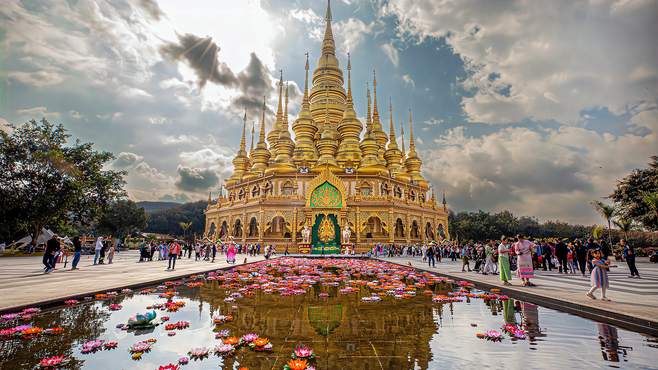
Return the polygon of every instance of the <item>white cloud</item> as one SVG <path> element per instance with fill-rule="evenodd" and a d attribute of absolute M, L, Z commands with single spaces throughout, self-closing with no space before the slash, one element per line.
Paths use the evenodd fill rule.
<path fill-rule="evenodd" d="M 395 67 L 398 67 L 399 63 L 399 54 L 397 49 L 390 43 L 387 43 L 380 46 L 380 47 L 384 53 Z"/>
<path fill-rule="evenodd" d="M 84 118 L 84 116 L 79 112 L 75 110 L 70 110 L 69 112 L 69 116 L 74 119 L 79 120 Z"/>
<path fill-rule="evenodd" d="M 14 71 L 9 73 L 8 76 L 9 78 L 24 84 L 36 87 L 40 87 L 56 85 L 60 83 L 64 80 L 63 76 L 59 72 L 52 70 L 42 70 L 40 71 L 32 72 Z"/>
<path fill-rule="evenodd" d="M 407 85 L 411 87 L 415 87 L 415 82 L 412 77 L 408 74 L 404 74 L 402 77 L 403 82 Z"/>
<path fill-rule="evenodd" d="M 338 51 L 344 53 L 356 50 L 359 45 L 363 42 L 365 36 L 373 32 L 376 24 L 374 21 L 368 24 L 357 18 L 349 18 L 349 19 L 335 23 L 333 26 L 335 39 L 337 44 Z"/>
<path fill-rule="evenodd" d="M 557 129 L 537 130 L 522 127 L 501 129 L 493 133 L 478 137 L 466 136 L 463 127 L 454 128 L 435 140 L 436 148 L 423 152 L 425 174 L 432 180 L 437 189 L 446 190 L 452 205 L 459 210 L 498 210 L 509 209 L 518 214 L 538 216 L 543 219 L 557 219 L 588 224 L 601 221 L 589 205 L 590 201 L 610 194 L 617 180 L 626 175 L 631 169 L 645 166 L 650 155 L 654 154 L 658 143 L 656 131 L 644 136 L 629 134 L 617 137 L 577 127 L 563 126 Z"/>
<path fill-rule="evenodd" d="M 439 5 L 429 0 L 391 0 L 382 14 L 394 14 L 400 19 L 400 31 L 405 34 L 426 37 L 445 37 L 447 42 L 462 59 L 470 75 L 463 83 L 466 88 L 474 90 L 475 95 L 462 98 L 462 106 L 470 121 L 490 123 L 516 122 L 528 117 L 540 120 L 552 119 L 573 123 L 578 120 L 581 110 L 596 106 L 605 106 L 615 113 L 623 112 L 627 106 L 646 100 L 653 101 L 658 94 L 658 69 L 656 65 L 657 46 L 652 30 L 658 21 L 655 1 L 615 1 L 611 0 L 534 2 L 530 4 L 521 0 L 508 1 L 444 0 Z"/>
<path fill-rule="evenodd" d="M 23 116 L 32 119 L 38 120 L 42 118 L 58 118 L 61 114 L 58 112 L 48 112 L 47 107 L 41 106 L 36 107 L 17 109 L 16 112 L 19 116 Z"/>

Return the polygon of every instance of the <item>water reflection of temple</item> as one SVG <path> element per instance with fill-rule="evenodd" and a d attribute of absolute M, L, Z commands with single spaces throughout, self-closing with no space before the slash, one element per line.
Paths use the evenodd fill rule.
<path fill-rule="evenodd" d="M 386 300 L 376 303 L 361 302 L 361 296 L 370 295 L 367 289 L 353 295 L 338 295 L 338 288 L 321 289 L 330 293 L 330 298 L 318 298 L 319 288 L 309 290 L 305 295 L 284 297 L 259 293 L 254 298 L 240 299 L 239 308 L 234 312 L 235 320 L 221 327 L 236 333 L 256 332 L 271 339 L 275 347 L 272 356 L 281 355 L 288 356 L 295 344 L 303 343 L 311 346 L 319 356 L 318 363 L 322 369 L 368 369 L 372 368 L 399 369 L 415 368 L 426 369 L 431 359 L 430 340 L 437 329 L 434 319 L 433 307 L 424 296 L 408 300 Z M 209 303 L 213 311 L 230 312 L 233 304 L 223 302 L 225 292 L 216 282 L 200 287 L 200 297 Z M 266 368 L 271 365 L 271 357 L 244 358 L 249 368 Z"/>

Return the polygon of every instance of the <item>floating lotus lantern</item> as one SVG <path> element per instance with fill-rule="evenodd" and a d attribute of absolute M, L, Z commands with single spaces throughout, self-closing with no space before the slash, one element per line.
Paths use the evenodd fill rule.
<path fill-rule="evenodd" d="M 51 368 L 53 369 L 61 366 L 67 364 L 70 360 L 69 356 L 60 355 L 58 356 L 47 357 L 40 360 L 39 365 L 40 368 L 44 368 L 48 369 Z"/>
<path fill-rule="evenodd" d="M 208 348 L 204 347 L 198 347 L 200 348 L 195 348 L 191 349 L 188 353 L 191 359 L 196 360 L 200 360 L 208 356 L 209 350 Z"/>

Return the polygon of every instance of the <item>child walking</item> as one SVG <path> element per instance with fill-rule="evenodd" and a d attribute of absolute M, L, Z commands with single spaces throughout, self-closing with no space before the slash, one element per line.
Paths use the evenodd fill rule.
<path fill-rule="evenodd" d="M 593 294 L 596 289 L 599 288 L 601 289 L 601 300 L 606 301 L 610 301 L 610 299 L 606 297 L 606 291 L 609 287 L 608 273 L 609 267 L 609 262 L 603 258 L 601 251 L 597 249 L 592 251 L 593 260 L 592 261 L 593 268 L 591 274 L 591 288 L 586 295 L 592 299 L 597 299 Z"/>

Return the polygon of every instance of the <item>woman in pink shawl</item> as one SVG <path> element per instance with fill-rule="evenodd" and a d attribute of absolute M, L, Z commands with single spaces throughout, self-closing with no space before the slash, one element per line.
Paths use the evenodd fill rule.
<path fill-rule="evenodd" d="M 517 256 L 517 272 L 518 276 L 523 282 L 523 286 L 535 286 L 529 280 L 534 277 L 534 271 L 533 267 L 532 254 L 535 244 L 523 238 L 523 235 L 517 235 L 517 241 L 514 245 L 514 250 Z"/>
<path fill-rule="evenodd" d="M 232 238 L 230 238 L 227 249 L 226 253 L 227 259 L 227 263 L 235 263 L 235 261 L 236 249 L 235 244 Z"/>

